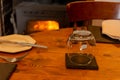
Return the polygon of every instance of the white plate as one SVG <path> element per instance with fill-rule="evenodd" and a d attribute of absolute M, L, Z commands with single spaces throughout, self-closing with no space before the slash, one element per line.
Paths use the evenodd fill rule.
<path fill-rule="evenodd" d="M 114 39 L 116 39 L 120 40 L 120 20 L 104 20 L 102 23 L 102 33 L 105 34 L 110 37 Z"/>
<path fill-rule="evenodd" d="M 28 50 L 32 48 L 31 46 L 25 46 L 17 44 L 8 43 L 2 42 L 0 42 L 0 51 L 5 52 L 11 53 L 15 53 L 23 51 Z M 12 35 L 2 36 L 0 38 L 2 40 L 6 40 L 18 42 L 23 42 L 35 44 L 36 42 L 33 38 L 27 35 L 13 34 Z"/>

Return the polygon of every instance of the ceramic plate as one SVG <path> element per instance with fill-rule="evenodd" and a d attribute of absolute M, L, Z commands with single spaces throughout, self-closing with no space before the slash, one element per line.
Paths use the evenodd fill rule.
<path fill-rule="evenodd" d="M 105 34 L 111 38 L 120 40 L 120 20 L 104 20 L 102 23 L 102 33 Z"/>
<path fill-rule="evenodd" d="M 23 51 L 28 50 L 32 48 L 31 46 L 25 46 L 18 44 L 14 44 L 10 43 L 0 42 L 0 51 L 2 52 L 15 53 Z M 33 38 L 27 35 L 13 34 L 12 35 L 2 36 L 1 35 L 0 40 L 6 40 L 18 42 L 23 42 L 35 44 L 36 42 Z"/>

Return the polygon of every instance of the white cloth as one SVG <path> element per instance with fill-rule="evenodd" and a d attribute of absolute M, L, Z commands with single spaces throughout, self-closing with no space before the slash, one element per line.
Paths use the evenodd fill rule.
<path fill-rule="evenodd" d="M 102 34 L 105 34 L 110 37 L 114 39 L 116 39 L 120 40 L 120 20 L 104 20 L 102 23 Z"/>

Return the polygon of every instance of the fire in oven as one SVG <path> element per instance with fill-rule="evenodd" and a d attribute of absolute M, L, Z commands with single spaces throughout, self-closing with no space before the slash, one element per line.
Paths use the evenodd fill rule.
<path fill-rule="evenodd" d="M 66 6 L 64 5 L 53 5 L 45 4 L 43 5 L 38 3 L 30 2 L 24 2 L 20 4 L 16 7 L 15 12 L 16 10 L 16 20 L 18 33 L 22 34 L 26 33 L 26 28 L 28 32 L 29 31 L 32 30 L 33 26 L 32 29 L 31 26 L 29 27 L 31 21 L 33 21 L 32 24 L 34 23 L 38 23 L 39 20 L 39 25 L 43 26 L 42 25 L 41 23 L 44 23 L 48 25 L 49 24 L 52 22 L 54 23 L 57 22 L 59 23 L 59 28 L 69 27 L 68 26 L 68 19 L 66 15 Z M 30 27 L 31 29 L 29 29 Z M 43 22 L 44 21 L 46 22 Z"/>

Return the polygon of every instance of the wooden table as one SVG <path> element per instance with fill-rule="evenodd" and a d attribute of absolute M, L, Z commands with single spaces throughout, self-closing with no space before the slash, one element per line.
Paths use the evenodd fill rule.
<path fill-rule="evenodd" d="M 113 44 L 97 43 L 95 47 L 95 51 L 93 54 L 96 58 L 99 68 L 99 70 L 91 70 L 73 69 L 66 69 L 65 64 L 65 53 L 67 52 L 67 48 L 66 43 L 68 37 L 72 31 L 72 29 L 68 28 L 64 28 L 66 29 L 61 29 L 57 31 L 51 31 L 39 32 L 31 34 L 29 35 L 31 36 L 36 40 L 38 44 L 40 44 L 48 46 L 48 49 L 37 48 L 33 48 L 30 50 L 29 51 L 29 55 L 19 62 L 17 62 L 18 65 L 16 70 L 11 77 L 10 80 L 120 80 L 120 44 Z"/>

